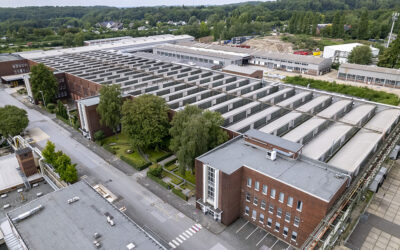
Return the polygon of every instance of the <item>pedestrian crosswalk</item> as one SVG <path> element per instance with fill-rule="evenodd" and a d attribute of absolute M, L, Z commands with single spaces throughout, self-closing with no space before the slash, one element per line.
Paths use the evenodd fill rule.
<path fill-rule="evenodd" d="M 178 236 L 174 239 L 169 242 L 170 247 L 174 249 L 176 248 L 183 243 L 184 243 L 184 241 L 188 239 L 198 232 L 202 229 L 202 226 L 198 223 L 197 223 L 183 232 Z"/>

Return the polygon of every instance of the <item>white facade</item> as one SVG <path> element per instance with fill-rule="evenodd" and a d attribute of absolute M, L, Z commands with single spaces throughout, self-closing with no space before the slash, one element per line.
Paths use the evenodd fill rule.
<path fill-rule="evenodd" d="M 323 57 L 332 60 L 332 62 L 339 63 L 347 63 L 347 60 L 348 56 L 353 49 L 358 46 L 363 46 L 363 44 L 359 43 L 348 43 L 350 44 L 345 44 L 329 46 L 325 46 L 324 49 L 323 53 Z M 370 47 L 372 52 L 373 57 L 377 57 L 379 54 L 379 49 L 372 47 Z"/>

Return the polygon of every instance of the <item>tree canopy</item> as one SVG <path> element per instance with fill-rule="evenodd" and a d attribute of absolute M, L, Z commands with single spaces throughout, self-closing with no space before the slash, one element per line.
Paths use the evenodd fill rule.
<path fill-rule="evenodd" d="M 106 126 L 111 129 L 114 133 L 116 132 L 119 125 L 120 125 L 121 119 L 122 100 L 120 86 L 118 85 L 104 85 L 100 90 L 100 101 L 97 110 L 100 116 L 100 123 Z"/>
<path fill-rule="evenodd" d="M 134 147 L 147 148 L 157 147 L 160 146 L 166 136 L 168 136 L 169 122 L 168 114 L 169 108 L 165 102 L 165 100 L 160 97 L 146 94 L 135 98 L 132 100 L 125 101 L 122 107 L 122 131 L 129 136 Z"/>
<path fill-rule="evenodd" d="M 0 133 L 4 136 L 15 136 L 19 134 L 28 126 L 29 120 L 26 111 L 15 106 L 9 105 L 3 106 L 5 107 L 0 108 Z"/>
<path fill-rule="evenodd" d="M 400 32 L 396 39 L 390 44 L 389 48 L 385 50 L 381 56 L 379 58 L 378 66 L 392 68 L 400 68 Z"/>
<path fill-rule="evenodd" d="M 55 96 L 58 91 L 58 83 L 52 71 L 48 68 L 42 63 L 37 64 L 31 67 L 30 80 L 31 85 L 32 89 L 33 97 L 36 101 L 41 101 L 44 99 L 45 104 L 49 104 L 53 100 Z M 43 92 L 43 97 L 42 95 Z"/>
<path fill-rule="evenodd" d="M 193 171 L 195 158 L 200 155 L 219 145 L 228 139 L 228 135 L 221 127 L 223 124 L 224 120 L 220 114 L 216 112 L 204 111 L 195 106 L 186 106 L 185 109 L 176 113 L 171 123 L 172 125 L 170 132 L 171 138 L 170 147 L 176 154 L 179 164 L 180 171 L 183 173 L 188 169 L 192 169 Z"/>
<path fill-rule="evenodd" d="M 356 46 L 350 53 L 348 57 L 348 62 L 350 63 L 354 63 L 358 64 L 367 65 L 372 63 L 372 52 L 370 47 L 365 45 L 363 46 Z"/>

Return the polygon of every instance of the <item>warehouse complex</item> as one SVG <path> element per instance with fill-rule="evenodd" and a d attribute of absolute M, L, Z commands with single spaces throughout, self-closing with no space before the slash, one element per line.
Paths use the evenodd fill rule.
<path fill-rule="evenodd" d="M 99 100 L 98 92 L 104 84 L 119 84 L 126 97 L 152 94 L 163 98 L 173 112 L 183 109 L 185 105 L 195 105 L 200 108 L 221 113 L 224 120 L 224 128 L 234 138 L 196 159 L 196 206 L 216 220 L 228 225 L 241 216 L 299 249 L 316 227 L 327 214 L 352 181 L 362 172 L 372 155 L 378 151 L 398 123 L 400 115 L 399 108 L 326 92 L 256 78 L 258 73 L 252 70 L 239 71 L 238 66 L 250 63 L 280 69 L 317 75 L 329 72 L 332 60 L 296 55 L 283 55 L 217 45 L 206 45 L 187 43 L 191 46 L 166 43 L 152 46 L 154 53 L 143 53 L 141 48 L 148 48 L 144 42 L 138 47 L 121 46 L 113 47 L 119 41 L 97 45 L 91 45 L 81 48 L 26 54 L 26 59 L 30 65 L 42 63 L 64 75 L 68 95 L 77 102 L 82 133 L 91 140 L 97 130 L 102 129 L 96 111 Z M 224 71 L 216 71 L 202 65 L 217 65 L 226 67 Z"/>
<path fill-rule="evenodd" d="M 398 69 L 385 68 L 383 67 L 371 66 L 354 64 L 350 64 L 344 63 L 346 64 L 341 64 L 338 73 L 338 79 L 346 80 L 368 84 L 380 85 L 384 86 L 397 88 L 400 87 L 400 70 Z"/>
<path fill-rule="evenodd" d="M 323 58 L 327 58 L 332 60 L 333 63 L 347 63 L 348 59 L 347 59 L 349 55 L 354 48 L 358 46 L 363 46 L 363 44 L 357 43 L 347 43 L 349 44 L 345 44 L 326 46 L 324 47 L 323 56 Z M 372 47 L 370 47 L 373 58 L 377 58 L 380 50 L 371 46 Z"/>
<path fill-rule="evenodd" d="M 45 195 L 7 213 L 7 220 L 1 223 L 0 227 L 4 234 L 7 246 L 11 249 L 79 249 L 141 249 L 145 250 L 152 249 L 166 249 L 156 240 L 104 198 L 85 182 L 82 181 Z"/>

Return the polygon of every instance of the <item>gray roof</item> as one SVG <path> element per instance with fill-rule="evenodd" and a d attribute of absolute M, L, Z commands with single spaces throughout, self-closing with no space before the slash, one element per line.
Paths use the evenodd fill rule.
<path fill-rule="evenodd" d="M 250 145 L 244 141 L 243 136 L 239 136 L 197 158 L 198 160 L 215 168 L 229 175 L 242 167 L 247 167 L 295 188 L 327 202 L 331 200 L 346 180 L 345 178 L 336 178 L 337 171 L 325 164 L 313 161 L 303 156 L 296 160 L 284 158 L 278 155 L 277 159 L 274 162 L 266 158 L 266 153 L 263 149 Z"/>
<path fill-rule="evenodd" d="M 325 61 L 330 61 L 330 59 L 323 58 L 321 57 L 317 57 L 309 55 L 310 56 L 303 55 L 299 55 L 287 53 L 282 53 L 263 51 L 255 51 L 251 53 L 254 56 L 265 57 L 269 58 L 283 60 L 281 59 L 291 60 L 295 61 L 300 62 L 315 64 L 319 64 L 324 62 Z"/>
<path fill-rule="evenodd" d="M 0 62 L 11 61 L 20 60 L 24 59 L 20 56 L 15 54 L 3 53 L 4 54 L 0 54 Z"/>
<path fill-rule="evenodd" d="M 290 141 L 277 136 L 266 133 L 260 131 L 255 129 L 251 129 L 244 134 L 246 136 L 266 142 L 280 147 L 288 150 L 292 152 L 298 152 L 303 146 L 302 144 Z"/>
<path fill-rule="evenodd" d="M 93 96 L 85 98 L 84 98 L 77 100 L 77 102 L 83 104 L 85 106 L 91 106 L 99 104 L 100 100 L 100 96 L 99 95 L 97 96 Z"/>
<path fill-rule="evenodd" d="M 28 147 L 24 147 L 26 148 L 19 149 L 14 152 L 18 155 L 19 155 L 31 152 L 32 150 L 32 149 Z"/>
<path fill-rule="evenodd" d="M 131 220 L 105 199 L 93 189 L 85 182 L 82 181 L 46 195 L 22 206 L 8 213 L 11 220 L 24 213 L 40 205 L 44 207 L 42 210 L 18 222 L 12 222 L 19 234 L 29 249 L 53 250 L 54 249 L 95 249 L 93 236 L 97 231 L 101 236 L 99 239 L 103 249 L 127 249 L 127 245 L 131 243 L 135 244 L 137 249 L 147 250 L 150 249 L 159 249 L 162 247 Z M 113 218 L 115 225 L 111 226 L 107 221 L 105 214 L 108 212 Z M 75 197 L 79 197 L 79 200 L 70 204 L 66 201 Z"/>
<path fill-rule="evenodd" d="M 363 65 L 357 64 L 344 63 L 340 65 L 340 67 L 339 71 L 341 71 L 347 69 L 351 69 L 367 71 L 375 72 L 380 73 L 392 74 L 396 75 L 400 75 L 400 69 L 395 69 L 382 67 L 374 66 Z"/>
<path fill-rule="evenodd" d="M 263 71 L 261 70 L 248 67 L 240 66 L 232 64 L 229 65 L 223 68 L 223 70 L 234 72 L 236 72 L 244 74 L 249 74 L 249 75 L 254 73 L 258 71 Z"/>

